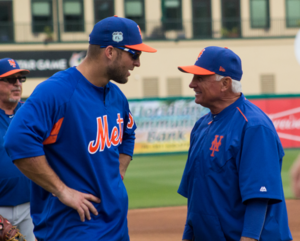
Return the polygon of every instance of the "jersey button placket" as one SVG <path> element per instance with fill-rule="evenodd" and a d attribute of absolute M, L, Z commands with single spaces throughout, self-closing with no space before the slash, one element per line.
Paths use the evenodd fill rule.
<path fill-rule="evenodd" d="M 206 170 L 207 162 L 208 160 L 206 159 L 207 155 L 207 151 L 210 151 L 204 148 L 202 151 L 201 156 L 204 158 L 199 158 L 200 161 L 199 166 L 201 175 L 205 176 L 206 174 Z M 208 121 L 208 126 L 205 131 L 203 135 L 204 135 L 204 137 L 201 142 L 201 145 L 199 146 L 205 147 L 207 146 L 208 136 L 212 125 L 214 121 L 213 122 L 213 118 L 209 123 Z"/>

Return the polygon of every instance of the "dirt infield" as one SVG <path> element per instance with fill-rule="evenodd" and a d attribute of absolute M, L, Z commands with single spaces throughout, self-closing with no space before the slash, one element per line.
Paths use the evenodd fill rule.
<path fill-rule="evenodd" d="M 162 241 L 160 240 L 169 241 L 180 241 L 181 239 L 186 217 L 186 207 L 169 207 L 165 208 L 141 209 L 134 210 L 130 210 L 128 216 L 129 230 L 131 241 Z M 300 200 L 286 200 L 288 212 L 290 228 L 294 239 L 294 241 L 300 241 Z"/>

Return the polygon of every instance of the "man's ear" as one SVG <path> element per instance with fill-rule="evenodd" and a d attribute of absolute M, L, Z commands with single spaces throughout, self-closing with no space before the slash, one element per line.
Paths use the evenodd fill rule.
<path fill-rule="evenodd" d="M 112 60 L 113 56 L 113 52 L 114 48 L 111 46 L 107 46 L 104 51 L 105 55 L 107 58 L 107 59 Z"/>
<path fill-rule="evenodd" d="M 225 77 L 220 80 L 222 83 L 221 91 L 228 91 L 226 90 L 231 89 L 232 83 L 232 79 L 229 77 Z"/>

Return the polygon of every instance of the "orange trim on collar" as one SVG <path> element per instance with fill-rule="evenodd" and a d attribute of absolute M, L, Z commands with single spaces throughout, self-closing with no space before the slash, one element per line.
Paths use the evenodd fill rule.
<path fill-rule="evenodd" d="M 236 107 L 245 119 L 248 123 L 248 121 L 247 118 L 245 116 L 239 108 L 240 107 Z"/>

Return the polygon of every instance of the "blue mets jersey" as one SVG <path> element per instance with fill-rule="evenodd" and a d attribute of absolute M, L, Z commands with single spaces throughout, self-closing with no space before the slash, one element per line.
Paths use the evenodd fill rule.
<path fill-rule="evenodd" d="M 0 167 L 1 165 L 0 172 L 0 206 L 14 206 L 29 202 L 30 198 L 30 180 L 22 174 L 18 168 L 13 164 L 11 159 L 8 155 L 6 151 L 3 146 L 4 137 L 10 123 L 14 115 L 9 115 L 5 114 L 4 110 L 0 109 Z M 20 108 L 22 104 L 18 103 L 17 107 L 15 108 L 15 112 Z"/>
<path fill-rule="evenodd" d="M 109 82 L 104 88 L 93 85 L 74 67 L 56 74 L 36 87 L 33 93 L 19 111 L 12 122 L 5 139 L 5 146 L 13 160 L 30 157 L 45 155 L 50 166 L 67 186 L 81 192 L 91 194 L 101 199 L 101 204 L 93 203 L 99 214 L 96 216 L 91 213 L 91 220 L 81 221 L 77 211 L 65 205 L 50 193 L 33 183 L 31 198 L 31 213 L 35 227 L 34 233 L 39 241 L 78 240 L 129 241 L 127 222 L 128 202 L 127 192 L 119 171 L 119 153 L 133 155 L 136 126 L 129 110 L 128 101 L 116 85 Z"/>
<path fill-rule="evenodd" d="M 215 116 L 210 113 L 200 119 L 195 125 L 191 134 L 191 140 L 188 158 L 180 186 L 178 192 L 188 199 L 187 234 L 191 233 L 195 241 L 209 241 L 213 240 L 224 241 L 239 241 L 242 235 L 246 200 L 261 198 L 270 199 L 264 225 L 261 235 L 260 241 L 286 241 L 292 239 L 288 224 L 288 220 L 280 172 L 284 153 L 281 143 L 271 120 L 257 107 L 242 96 L 234 103 Z"/>

